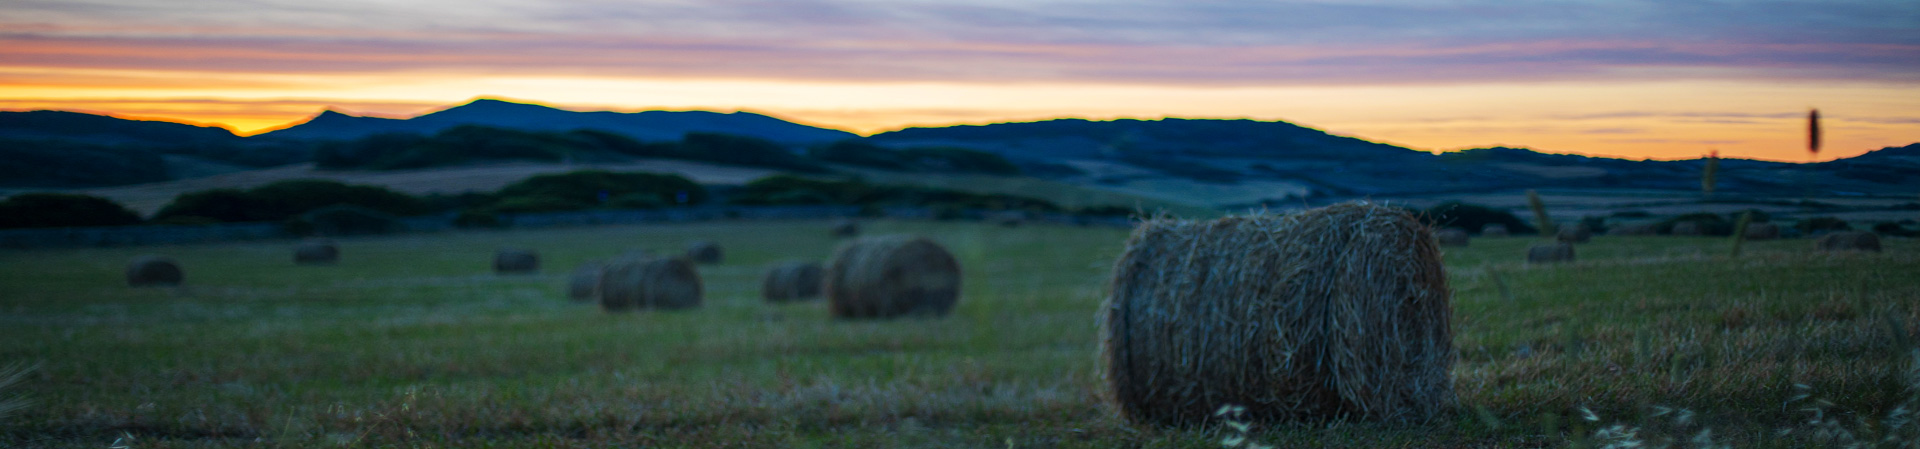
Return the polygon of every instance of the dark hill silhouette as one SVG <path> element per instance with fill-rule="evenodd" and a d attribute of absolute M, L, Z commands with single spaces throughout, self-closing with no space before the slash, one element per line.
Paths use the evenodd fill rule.
<path fill-rule="evenodd" d="M 490 99 L 479 99 L 462 105 L 408 119 L 395 119 L 353 116 L 328 110 L 303 123 L 259 135 L 266 138 L 312 140 L 349 140 L 386 132 L 405 132 L 427 135 L 462 125 L 479 125 L 531 131 L 569 131 L 579 129 L 594 129 L 621 134 L 644 141 L 680 140 L 688 132 L 710 132 L 756 137 L 787 144 L 811 144 L 857 137 L 852 133 L 803 125 L 749 112 L 718 113 L 709 111 L 575 112 L 545 106 Z"/>
<path fill-rule="evenodd" d="M 1189 119 L 1170 118 L 1157 120 L 1124 119 L 1107 121 L 1064 119 L 1033 122 L 957 126 L 938 128 L 911 128 L 874 135 L 870 140 L 887 145 L 953 145 L 997 152 L 1010 157 L 1039 158 L 1129 157 L 1276 158 L 1334 160 L 1358 160 L 1418 158 L 1427 154 L 1400 147 L 1337 135 L 1285 122 L 1238 119 Z"/>
<path fill-rule="evenodd" d="M 27 140 L 55 140 L 101 144 L 118 144 L 135 143 L 172 145 L 215 142 L 226 143 L 237 142 L 240 138 L 227 129 L 162 121 L 125 119 L 101 115 L 62 111 L 38 110 L 18 112 L 0 111 L 0 138 Z"/>

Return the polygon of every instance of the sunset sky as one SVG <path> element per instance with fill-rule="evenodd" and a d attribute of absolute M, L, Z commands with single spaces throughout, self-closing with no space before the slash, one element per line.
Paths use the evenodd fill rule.
<path fill-rule="evenodd" d="M 71 110 L 224 125 L 244 134 L 299 121 L 327 107 L 358 114 L 405 117 L 484 96 L 515 99 L 580 110 L 746 110 L 868 134 L 909 126 L 1080 118 L 1230 117 L 1288 121 L 1346 135 L 1433 151 L 1506 144 L 1556 152 L 1641 158 L 1693 158 L 1717 149 L 1723 156 L 1808 161 L 1803 132 L 1808 108 L 1821 109 L 1828 138 L 1821 160 L 1920 141 L 1920 0 L 1702 1 L 1569 0 L 1145 1 L 988 0 L 971 2 L 780 0 L 605 1 L 453 0 L 7 0 L 0 4 L 0 108 Z"/>

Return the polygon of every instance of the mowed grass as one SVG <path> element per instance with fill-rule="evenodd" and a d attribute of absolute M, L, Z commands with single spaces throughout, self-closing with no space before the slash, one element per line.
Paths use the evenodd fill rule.
<path fill-rule="evenodd" d="M 1127 230 L 1038 225 L 1010 228 L 972 223 L 872 221 L 866 233 L 923 233 L 950 247 L 965 268 L 964 296 L 953 316 L 936 320 L 833 321 L 820 302 L 768 306 L 757 295 L 762 266 L 790 258 L 825 258 L 835 244 L 826 221 L 714 223 L 434 234 L 344 239 L 339 266 L 292 266 L 291 242 L 0 252 L 0 361 L 40 364 L 20 388 L 35 403 L 0 427 L 0 447 L 105 447 L 118 439 L 135 447 L 523 447 L 1218 447 L 1221 428 L 1171 429 L 1129 427 L 1101 401 L 1097 315 L 1109 266 L 1124 246 Z M 1749 242 L 1745 257 L 1728 259 L 1725 239 L 1596 237 L 1570 265 L 1532 266 L 1519 262 L 1532 238 L 1483 239 L 1446 252 L 1455 296 L 1460 413 L 1424 425 L 1333 422 L 1259 426 L 1254 438 L 1269 444 L 1336 447 L 1556 447 L 1611 421 L 1636 422 L 1656 406 L 1687 407 L 1725 441 L 1759 443 L 1806 417 L 1785 403 L 1802 383 L 1848 416 L 1879 417 L 1908 397 L 1909 346 L 1920 311 L 1920 244 L 1892 239 L 1883 254 L 1815 254 L 1808 240 Z M 578 263 L 642 248 L 671 253 L 697 238 L 717 241 L 727 249 L 727 263 L 700 269 L 707 289 L 705 306 L 691 311 L 611 314 L 563 298 L 565 275 Z M 185 287 L 134 289 L 123 286 L 123 264 L 132 256 L 152 253 L 175 256 L 188 272 Z M 497 276 L 489 272 L 490 255 L 499 247 L 529 247 L 542 253 L 543 275 Z M 1599 423 L 1580 420 L 1582 406 L 1603 417 Z"/>

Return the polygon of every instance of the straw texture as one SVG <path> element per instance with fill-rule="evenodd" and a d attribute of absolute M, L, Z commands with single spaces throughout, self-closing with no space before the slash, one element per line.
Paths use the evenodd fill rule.
<path fill-rule="evenodd" d="M 1453 362 L 1450 291 L 1432 230 L 1404 210 L 1365 203 L 1348 203 L 1286 215 L 1235 216 L 1211 221 L 1150 220 L 1137 227 L 1115 266 L 1102 317 L 1102 355 L 1109 398 L 1133 422 L 1180 425 L 1204 422 L 1222 405 L 1244 405 L 1247 419 L 1266 421 L 1346 417 L 1385 420 L 1423 420 L 1434 416 L 1456 401 L 1449 372 Z"/>
<path fill-rule="evenodd" d="M 331 264 L 337 263 L 339 256 L 339 250 L 332 240 L 320 239 L 303 241 L 296 248 L 294 254 L 294 263 L 301 265 L 308 265 Z"/>
<path fill-rule="evenodd" d="M 1825 234 L 1816 240 L 1816 249 L 1823 251 L 1857 251 L 1880 252 L 1882 248 L 1879 236 L 1871 232 L 1857 231 L 1844 231 Z"/>
<path fill-rule="evenodd" d="M 943 316 L 950 312 L 960 296 L 961 270 L 957 260 L 945 249 L 927 238 L 902 235 L 862 237 L 838 247 L 824 269 L 823 291 L 829 302 L 831 316 L 838 318 L 886 318 L 907 315 Z"/>
<path fill-rule="evenodd" d="M 150 255 L 137 257 L 130 262 L 126 271 L 127 284 L 134 287 L 153 286 L 172 286 L 181 284 L 183 280 L 183 272 L 177 262 L 167 257 Z"/>
<path fill-rule="evenodd" d="M 770 267 L 764 275 L 762 289 L 764 299 L 770 302 L 784 302 L 817 298 L 820 294 L 823 275 L 823 269 L 819 263 L 803 261 L 788 261 Z"/>
<path fill-rule="evenodd" d="M 598 287 L 601 305 L 606 311 L 614 312 L 638 309 L 685 309 L 701 306 L 703 291 L 702 282 L 693 262 L 684 258 L 668 258 L 636 256 L 623 258 L 608 263 L 603 270 Z"/>
<path fill-rule="evenodd" d="M 537 272 L 539 268 L 539 257 L 534 251 L 523 249 L 501 249 L 496 252 L 496 256 L 493 263 L 494 270 L 498 273 L 530 273 Z"/>

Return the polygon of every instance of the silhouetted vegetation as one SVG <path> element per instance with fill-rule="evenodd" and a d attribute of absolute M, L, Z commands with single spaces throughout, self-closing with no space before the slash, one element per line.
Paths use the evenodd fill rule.
<path fill-rule="evenodd" d="M 397 217 L 368 208 L 349 204 L 339 204 L 308 211 L 288 221 L 287 230 L 296 235 L 342 236 L 383 234 L 397 232 L 403 229 L 403 225 Z"/>
<path fill-rule="evenodd" d="M 579 130 L 564 132 L 526 131 L 475 125 L 463 125 L 444 130 L 430 136 L 404 133 L 378 134 L 355 140 L 322 144 L 315 152 L 314 161 L 320 168 L 388 170 L 425 168 L 494 160 L 563 161 L 602 161 L 626 158 L 668 158 L 805 171 L 822 171 L 820 165 L 769 140 L 715 133 L 688 133 L 680 142 L 642 142 L 623 135 L 598 130 Z"/>
<path fill-rule="evenodd" d="M 857 180 L 836 181 L 811 179 L 788 175 L 775 175 L 751 182 L 731 195 L 728 202 L 741 205 L 840 205 L 942 207 L 961 209 L 1022 210 L 1045 212 L 1059 212 L 1064 210 L 1054 203 L 1033 198 L 1002 194 L 980 194 L 916 186 L 876 185 Z"/>
<path fill-rule="evenodd" d="M 52 193 L 28 193 L 9 197 L 0 202 L 0 228 L 84 227 L 89 226 L 118 226 L 139 224 L 141 220 L 137 214 L 119 204 L 107 199 L 88 195 Z"/>
<path fill-rule="evenodd" d="M 1733 230 L 1735 219 L 1712 213 L 1700 212 L 1670 217 L 1655 223 L 1655 231 L 1660 234 L 1671 234 L 1675 225 L 1684 222 L 1695 222 L 1699 228 L 1701 235 L 1714 236 L 1730 236 Z"/>
<path fill-rule="evenodd" d="M 680 175 L 644 173 L 623 173 L 589 170 L 561 174 L 539 175 L 505 186 L 493 195 L 484 208 L 496 213 L 515 213 L 578 210 L 597 208 L 652 208 L 705 203 L 709 193 L 698 184 Z"/>
<path fill-rule="evenodd" d="M 167 180 L 168 176 L 163 159 L 154 152 L 108 145 L 73 141 L 0 139 L 0 179 L 8 186 L 65 187 L 130 184 Z"/>
<path fill-rule="evenodd" d="M 954 172 L 1005 175 L 1017 175 L 1022 172 L 1019 167 L 998 154 L 956 147 L 933 146 L 913 147 L 895 150 L 858 139 L 849 139 L 809 149 L 808 156 L 822 161 L 898 171 Z"/>
<path fill-rule="evenodd" d="M 1477 234 L 1488 224 L 1500 224 L 1506 226 L 1511 234 L 1537 234 L 1538 230 L 1508 211 L 1475 204 L 1449 201 L 1431 207 L 1417 213 L 1434 226 L 1440 228 L 1455 227 Z"/>
<path fill-rule="evenodd" d="M 1796 223 L 1794 227 L 1800 231 L 1803 235 L 1812 235 L 1823 232 L 1842 231 L 1853 230 L 1849 223 L 1836 217 L 1826 216 L 1820 217 L 1811 217 L 1803 219 Z"/>
<path fill-rule="evenodd" d="M 284 221 L 304 213 L 324 207 L 342 204 L 358 206 L 383 213 L 402 216 L 422 214 L 430 211 L 426 203 L 418 198 L 380 187 L 356 185 L 324 180 L 293 180 L 273 183 L 247 190 L 233 189 L 216 189 L 182 194 L 155 214 L 154 220 L 177 220 L 186 217 L 195 217 L 221 222 Z"/>

